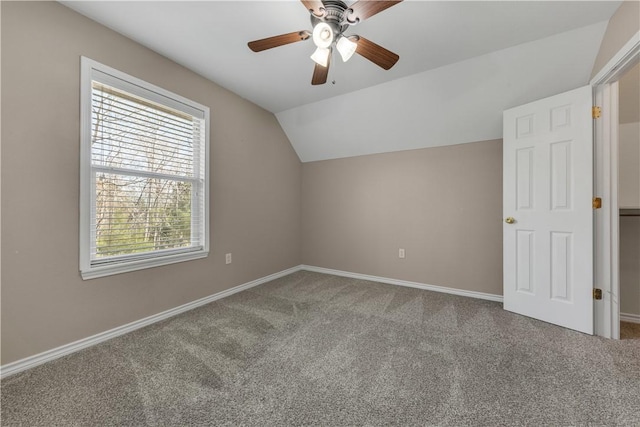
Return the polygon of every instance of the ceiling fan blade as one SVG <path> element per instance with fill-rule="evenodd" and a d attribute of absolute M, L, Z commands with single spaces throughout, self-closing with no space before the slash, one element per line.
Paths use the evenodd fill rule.
<path fill-rule="evenodd" d="M 349 22 L 353 24 L 362 21 L 395 5 L 401 2 L 403 0 L 359 0 L 348 8 L 346 13 L 346 17 Z"/>
<path fill-rule="evenodd" d="M 358 36 L 356 53 L 362 56 L 386 70 L 388 70 L 394 66 L 399 59 L 398 55 L 382 47 L 371 41 L 360 36 Z"/>
<path fill-rule="evenodd" d="M 320 17 L 324 15 L 324 6 L 321 0 L 302 0 L 301 1 L 306 8 L 313 14 L 318 17 Z"/>
<path fill-rule="evenodd" d="M 302 31 L 294 32 L 271 37 L 266 38 L 249 42 L 248 46 L 251 50 L 255 52 L 259 52 L 265 50 L 300 41 L 307 40 L 311 35 L 309 31 L 304 30 Z"/>
<path fill-rule="evenodd" d="M 312 85 L 321 85 L 326 83 L 331 62 L 331 56 L 329 56 L 328 62 L 326 68 L 316 63 L 314 69 L 312 80 Z"/>

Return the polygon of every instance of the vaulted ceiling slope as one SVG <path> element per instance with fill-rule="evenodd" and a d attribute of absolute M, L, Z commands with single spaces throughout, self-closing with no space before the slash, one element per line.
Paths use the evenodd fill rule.
<path fill-rule="evenodd" d="M 502 138 L 502 112 L 506 109 L 582 86 L 588 83 L 598 49 L 606 27 L 606 21 L 585 27 L 413 75 L 354 92 L 287 110 L 276 115 L 302 162 L 456 144 Z"/>
<path fill-rule="evenodd" d="M 359 34 L 399 54 L 401 59 L 390 71 L 384 71 L 356 54 L 347 64 L 334 57 L 327 85 L 310 86 L 313 62 L 308 58 L 315 48 L 310 40 L 257 53 L 251 52 L 246 45 L 248 41 L 293 31 L 311 29 L 308 13 L 299 1 L 120 1 L 60 1 L 65 5 L 164 55 L 276 114 L 302 161 L 308 161 L 474 141 L 501 136 L 501 111 L 505 108 L 586 84 L 608 20 L 619 6 L 620 1 L 470 1 L 405 1 L 353 27 L 348 34 Z"/>

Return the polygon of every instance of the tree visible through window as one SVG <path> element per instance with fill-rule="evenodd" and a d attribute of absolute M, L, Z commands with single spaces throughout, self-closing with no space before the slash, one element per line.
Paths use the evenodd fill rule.
<path fill-rule="evenodd" d="M 158 94 L 150 91 L 154 100 L 121 88 L 116 79 L 93 78 L 91 82 L 90 141 L 90 172 L 89 265 L 84 268 L 92 268 L 204 250 L 206 242 L 205 229 L 205 185 L 206 121 L 204 117 L 195 116 L 173 106 L 182 104 L 173 102 L 168 104 L 157 102 Z M 93 69 L 93 77 L 101 75 Z M 139 92 L 138 86 L 130 86 Z"/>

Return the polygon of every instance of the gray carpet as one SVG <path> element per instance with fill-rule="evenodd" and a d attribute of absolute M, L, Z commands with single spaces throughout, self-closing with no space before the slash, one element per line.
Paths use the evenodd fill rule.
<path fill-rule="evenodd" d="M 309 272 L 298 272 L 1 381 L 2 426 L 71 425 L 404 425 L 481 426 L 640 425 L 640 346 L 637 341 L 614 341 L 592 337 L 503 311 L 497 303 Z"/>

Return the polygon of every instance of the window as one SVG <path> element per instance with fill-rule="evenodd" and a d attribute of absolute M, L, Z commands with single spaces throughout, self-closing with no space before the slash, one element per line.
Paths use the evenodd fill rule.
<path fill-rule="evenodd" d="M 83 279 L 87 279 L 205 257 L 208 253 L 208 200 L 209 108 L 83 57 L 82 61 L 81 104 L 80 269 Z"/>

